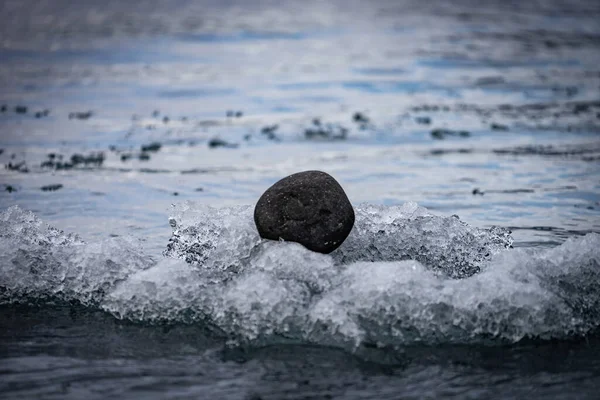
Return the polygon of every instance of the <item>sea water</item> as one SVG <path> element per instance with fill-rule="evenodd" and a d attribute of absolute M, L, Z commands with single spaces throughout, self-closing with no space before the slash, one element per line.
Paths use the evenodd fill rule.
<path fill-rule="evenodd" d="M 88 2 L 30 1 L 0 3 L 0 128 L 0 293 L 0 398 L 217 398 L 230 399 L 367 398 L 595 398 L 600 379 L 600 163 L 600 139 L 600 8 L 592 2 L 561 3 L 361 1 L 257 2 L 176 1 Z M 265 189 L 283 176 L 309 168 L 330 172 L 342 184 L 355 208 L 357 222 L 345 243 L 330 255 L 315 254 L 294 243 L 261 241 L 253 224 L 252 207 Z"/>

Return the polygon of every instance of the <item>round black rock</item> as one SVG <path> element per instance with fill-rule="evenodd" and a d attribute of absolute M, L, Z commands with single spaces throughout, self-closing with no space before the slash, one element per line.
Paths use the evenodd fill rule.
<path fill-rule="evenodd" d="M 310 250 L 327 254 L 339 247 L 348 236 L 354 224 L 355 216 L 352 206 L 345 192 L 336 180 L 328 174 L 320 171 L 306 171 L 290 175 L 282 179 L 269 188 L 260 198 L 254 210 L 254 219 L 260 236 L 266 239 L 298 242 Z"/>

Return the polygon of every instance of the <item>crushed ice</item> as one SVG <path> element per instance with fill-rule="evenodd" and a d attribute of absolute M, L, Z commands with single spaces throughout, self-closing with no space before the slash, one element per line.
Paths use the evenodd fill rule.
<path fill-rule="evenodd" d="M 498 228 L 487 230 L 470 227 L 455 217 L 437 217 L 412 202 L 399 207 L 364 205 L 356 208 L 356 226 L 342 247 L 330 255 L 314 253 L 295 243 L 261 241 L 254 228 L 251 207 L 213 209 L 186 203 L 176 207 L 170 221 L 174 231 L 163 259 L 157 261 L 144 254 L 136 241 L 112 240 L 90 244 L 46 226 L 33 215 L 14 206 L 0 214 L 0 303 L 54 299 L 75 300 L 104 310 L 120 318 L 146 322 L 202 323 L 228 336 L 235 343 L 266 344 L 285 339 L 354 349 L 364 343 L 386 346 L 399 346 L 417 343 L 470 343 L 490 340 L 514 342 L 526 337 L 559 338 L 585 334 L 600 327 L 600 234 L 591 234 L 568 241 L 552 249 L 509 249 L 512 240 L 507 232 Z"/>

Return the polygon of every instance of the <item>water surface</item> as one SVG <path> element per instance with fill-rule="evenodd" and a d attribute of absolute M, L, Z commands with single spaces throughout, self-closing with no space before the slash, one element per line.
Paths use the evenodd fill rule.
<path fill-rule="evenodd" d="M 0 1 L 0 108 L 0 183 L 0 208 L 3 214 L 0 364 L 4 378 L 0 390 L 6 398 L 107 398 L 359 398 L 486 397 L 593 398 L 598 384 L 598 235 L 600 231 L 600 24 L 600 6 L 587 1 L 529 4 L 498 2 L 337 1 L 279 2 L 154 1 L 88 2 Z M 308 169 L 326 170 L 340 181 L 355 206 L 374 218 L 354 231 L 345 247 L 330 257 L 314 257 L 291 245 L 273 249 L 256 241 L 247 210 L 268 186 L 287 174 Z M 45 223 L 80 237 L 67 239 L 45 228 Z M 193 241 L 209 246 L 200 252 L 188 247 Z"/>

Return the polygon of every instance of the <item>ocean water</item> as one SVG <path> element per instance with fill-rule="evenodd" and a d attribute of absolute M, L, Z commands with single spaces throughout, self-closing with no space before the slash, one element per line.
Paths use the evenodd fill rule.
<path fill-rule="evenodd" d="M 492 1 L 171 1 L 38 1 L 0 2 L 0 223 L 0 398 L 74 399 L 79 398 L 361 399 L 434 398 L 597 398 L 600 376 L 600 5 L 590 1 L 524 3 Z M 294 243 L 260 241 L 251 216 L 254 204 L 267 187 L 288 174 L 309 169 L 325 170 L 341 182 L 356 210 L 356 223 L 346 242 L 330 255 L 315 254 Z"/>

